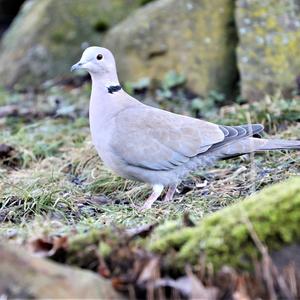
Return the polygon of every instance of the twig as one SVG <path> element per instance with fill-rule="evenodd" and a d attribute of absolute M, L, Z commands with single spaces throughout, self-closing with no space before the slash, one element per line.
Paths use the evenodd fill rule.
<path fill-rule="evenodd" d="M 270 298 L 270 300 L 276 300 L 277 298 L 276 293 L 274 287 L 274 283 L 271 271 L 271 265 L 272 263 L 270 258 L 268 254 L 267 248 L 262 243 L 254 229 L 252 224 L 246 214 L 243 214 L 244 222 L 247 228 L 254 243 L 260 252 L 262 256 L 263 274 L 263 276 L 265 280 L 269 294 Z"/>
<path fill-rule="evenodd" d="M 276 293 L 274 287 L 274 277 L 281 291 L 284 295 L 286 299 L 290 300 L 294 299 L 294 298 L 286 283 L 282 277 L 279 273 L 277 268 L 273 263 L 269 254 L 266 246 L 262 243 L 254 229 L 254 228 L 247 215 L 243 214 L 244 220 L 246 226 L 254 243 L 260 252 L 262 256 L 263 276 L 266 282 L 269 295 L 271 300 L 277 299 Z"/>

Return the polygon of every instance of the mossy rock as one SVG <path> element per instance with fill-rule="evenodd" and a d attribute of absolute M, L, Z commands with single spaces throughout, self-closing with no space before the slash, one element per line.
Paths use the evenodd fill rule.
<path fill-rule="evenodd" d="M 204 218 L 197 226 L 174 231 L 163 235 L 153 235 L 148 247 L 151 251 L 167 256 L 171 253 L 171 257 L 166 260 L 170 262 L 171 269 L 175 267 L 183 269 L 186 264 L 196 264 L 201 254 L 205 256 L 207 262 L 212 264 L 216 270 L 224 265 L 228 265 L 242 269 L 251 269 L 254 260 L 259 260 L 261 256 L 260 251 L 254 241 L 253 236 L 256 234 L 258 238 L 267 248 L 270 252 L 280 250 L 286 246 L 299 242 L 300 238 L 299 223 L 300 225 L 300 177 L 296 177 L 275 185 L 269 187 L 237 204 L 230 206 Z M 174 249 L 176 249 L 176 254 L 174 257 Z"/>
<path fill-rule="evenodd" d="M 101 45 L 104 32 L 124 18 L 133 10 L 141 5 L 142 0 L 58 0 L 34 0 L 25 2 L 19 14 L 3 37 L 0 49 L 0 78 L 1 84 L 10 87 L 18 87 L 22 88 L 34 87 L 49 79 L 69 74 L 70 66 L 79 60 L 82 52 L 82 48 L 92 44 Z"/>
<path fill-rule="evenodd" d="M 180 1 L 174 0 L 159 0 L 151 3 L 141 8 L 132 14 L 125 20 L 110 30 L 105 37 L 103 44 L 114 51 L 116 57 L 119 74 L 122 81 L 136 81 L 144 77 L 156 80 L 162 80 L 169 71 L 175 71 L 186 78 L 188 89 L 203 96 L 207 95 L 212 90 L 227 94 L 231 94 L 235 86 L 238 76 L 235 58 L 236 35 L 234 25 L 234 2 L 230 0 L 184 0 Z"/>
<path fill-rule="evenodd" d="M 239 36 L 238 61 L 241 77 L 241 88 L 242 96 L 251 100 L 257 100 L 267 94 L 274 94 L 279 90 L 288 95 L 297 88 L 297 80 L 299 86 L 300 64 L 300 5 L 298 1 L 278 0 L 238 0 L 236 3 L 236 22 L 238 29 Z"/>

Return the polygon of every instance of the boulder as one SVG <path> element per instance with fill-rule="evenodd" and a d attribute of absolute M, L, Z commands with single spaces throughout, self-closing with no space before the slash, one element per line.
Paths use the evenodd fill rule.
<path fill-rule="evenodd" d="M 62 265 L 38 257 L 34 257 L 23 249 L 15 246 L 5 246 L 3 242 L 0 245 L 0 257 L 1 261 L 0 268 L 0 291 L 1 299 L 60 299 L 64 298 L 73 299 L 124 299 L 124 297 L 115 291 L 112 287 L 110 282 L 102 278 L 98 275 L 89 271 L 81 270 L 77 268 Z"/>
<path fill-rule="evenodd" d="M 277 91 L 280 90 L 287 95 L 297 88 L 296 82 L 299 82 L 300 68 L 300 5 L 299 1 L 293 0 L 238 0 L 236 3 L 236 22 L 238 29 L 239 38 L 238 57 L 238 62 L 241 78 L 241 92 L 243 97 L 250 100 L 258 100 L 266 94 L 273 94 Z"/>
<path fill-rule="evenodd" d="M 184 0 L 180 1 L 174 0 L 160 0 L 151 3 L 139 9 L 113 28 L 106 34 L 103 45 L 115 52 L 120 79 L 124 81 L 136 81 L 141 78 L 146 77 L 157 80 L 162 80 L 168 71 L 174 71 L 186 77 L 188 89 L 198 94 L 205 96 L 212 90 L 227 94 L 231 93 L 237 81 L 238 76 L 235 58 L 236 34 L 234 24 L 234 2 L 230 0 Z"/>
<path fill-rule="evenodd" d="M 141 5 L 145 1 L 141 0 L 66 0 L 62 1 L 52 0 L 27 0 L 22 7 L 20 12 L 4 35 L 0 48 L 0 83 L 8 87 L 35 87 L 44 81 L 53 77 L 62 76 L 69 73 L 70 66 L 78 60 L 82 53 L 82 47 L 94 44 L 101 45 L 103 33 L 126 16 L 134 9 Z"/>

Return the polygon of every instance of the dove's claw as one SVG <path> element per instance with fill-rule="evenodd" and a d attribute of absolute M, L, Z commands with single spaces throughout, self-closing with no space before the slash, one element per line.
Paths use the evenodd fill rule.
<path fill-rule="evenodd" d="M 173 199 L 174 193 L 175 195 L 177 185 L 171 185 L 173 186 L 169 186 L 168 190 L 165 196 L 163 201 L 164 203 L 169 202 Z"/>
<path fill-rule="evenodd" d="M 162 192 L 164 187 L 162 186 L 164 185 L 156 184 L 158 185 L 153 185 L 153 191 L 152 193 L 141 208 L 140 207 L 139 211 L 144 211 L 151 208 L 153 203 L 156 201 Z"/>

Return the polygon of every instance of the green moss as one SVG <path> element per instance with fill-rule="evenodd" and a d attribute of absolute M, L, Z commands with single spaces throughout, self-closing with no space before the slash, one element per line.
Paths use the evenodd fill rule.
<path fill-rule="evenodd" d="M 289 93 L 296 88 L 295 84 L 295 80 L 299 73 L 300 63 L 299 58 L 300 52 L 298 47 L 300 40 L 300 29 L 298 25 L 299 13 L 293 5 L 283 1 L 248 1 L 240 0 L 237 9 L 237 22 L 240 34 L 239 38 L 240 44 L 238 49 L 239 65 L 242 82 L 242 93 L 244 97 L 254 99 L 260 98 L 266 94 L 273 94 L 280 90 L 285 93 Z M 241 5 L 247 1 L 247 6 Z M 284 21 L 289 19 L 289 22 Z"/>
<path fill-rule="evenodd" d="M 90 245 L 94 245 L 99 243 L 101 236 L 98 230 L 91 230 L 87 236 L 87 234 L 83 234 L 77 235 L 69 240 L 69 246 L 68 251 L 76 253 L 89 246 Z"/>
<path fill-rule="evenodd" d="M 112 249 L 110 245 L 104 242 L 100 242 L 99 244 L 99 248 L 98 250 L 100 255 L 104 258 L 108 257 L 110 254 Z"/>
<path fill-rule="evenodd" d="M 205 253 L 206 261 L 212 263 L 216 269 L 227 264 L 237 267 L 245 268 L 250 267 L 253 258 L 260 258 L 260 253 L 253 241 L 247 224 L 248 220 L 253 227 L 260 240 L 267 246 L 270 251 L 280 249 L 284 244 L 288 244 L 296 241 L 300 239 L 299 225 L 300 221 L 300 177 L 296 177 L 282 183 L 270 187 L 238 204 L 234 205 L 205 218 L 195 228 L 184 228 L 175 232 L 170 233 L 153 241 L 149 245 L 150 250 L 167 256 L 171 248 L 178 249 L 177 255 L 173 260 L 179 268 L 183 268 L 186 263 L 196 263 L 201 253 Z"/>

